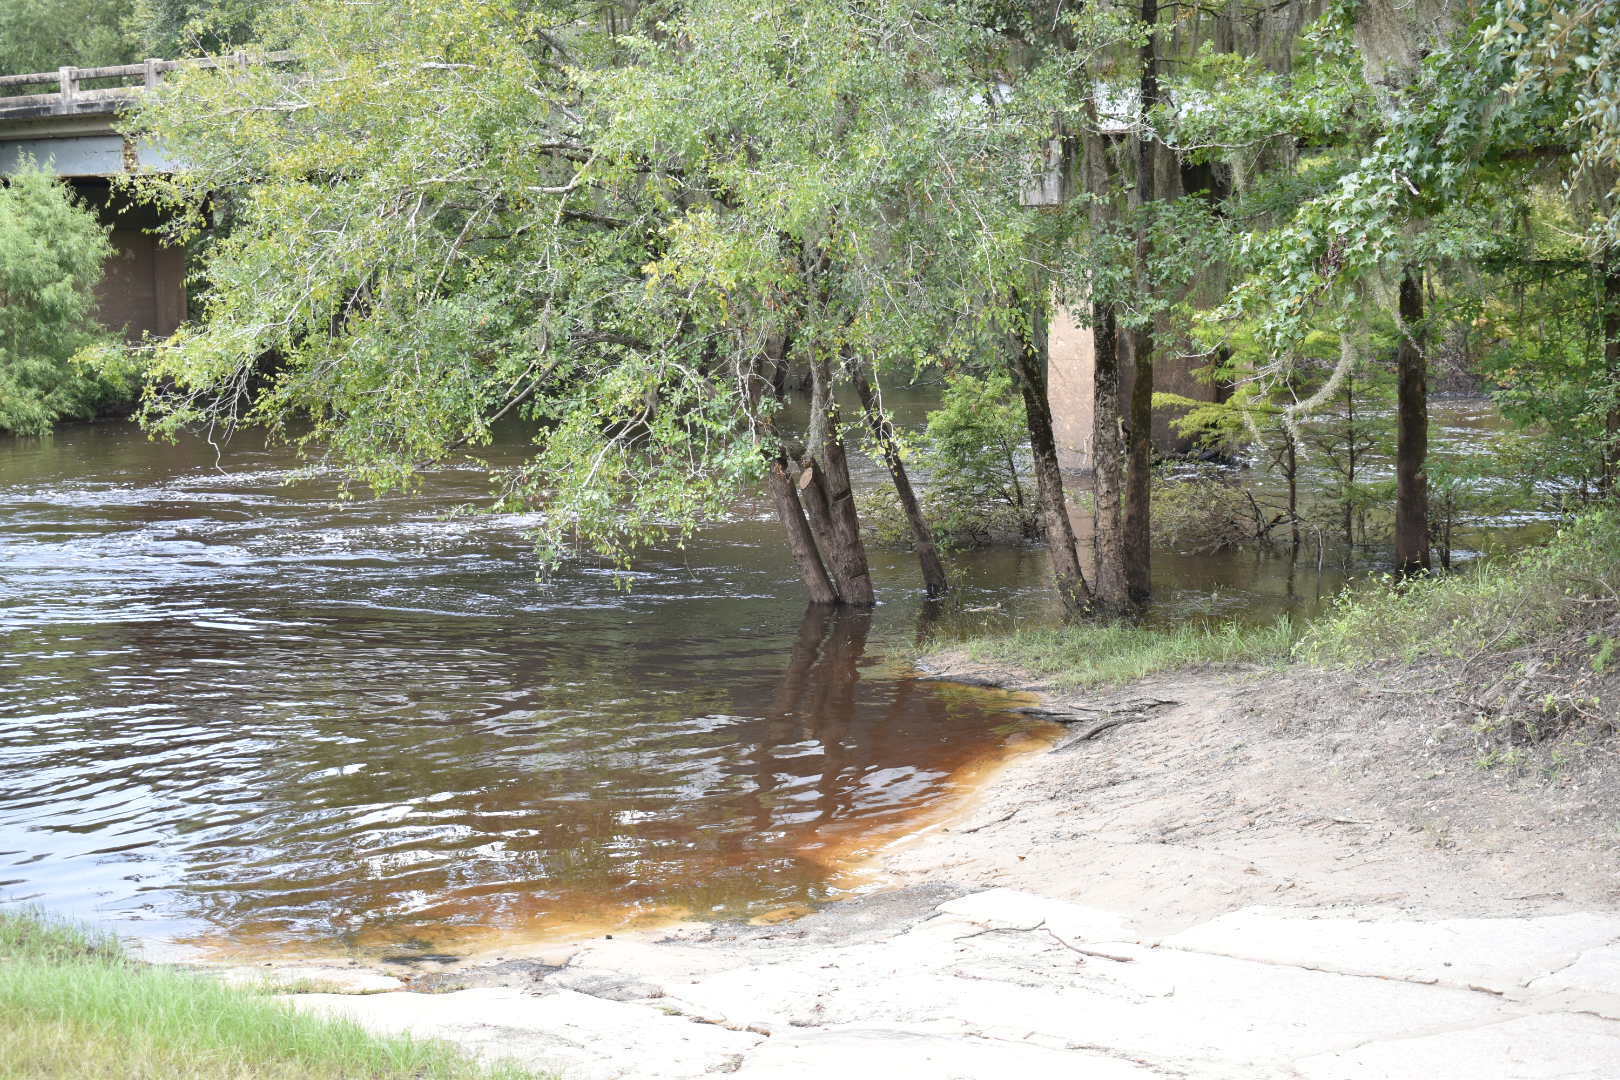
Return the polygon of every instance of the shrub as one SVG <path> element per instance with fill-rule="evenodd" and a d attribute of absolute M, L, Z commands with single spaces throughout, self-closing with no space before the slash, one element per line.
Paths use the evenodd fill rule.
<path fill-rule="evenodd" d="M 29 167 L 12 177 L 8 186 L 0 188 L 0 430 L 20 434 L 41 434 L 60 418 L 87 418 L 130 391 L 121 377 L 96 371 L 80 359 L 80 352 L 107 340 L 107 333 L 96 323 L 94 290 L 111 249 L 106 230 L 91 212 L 77 204 L 67 187 L 37 168 Z"/>
<path fill-rule="evenodd" d="M 1151 524 L 1154 544 L 1187 553 L 1206 553 L 1269 541 L 1271 531 L 1280 525 L 1286 528 L 1286 515 L 1266 513 L 1243 487 L 1217 469 L 1202 468 L 1159 477 L 1152 490 Z"/>
<path fill-rule="evenodd" d="M 1004 373 L 981 378 L 958 373 L 949 377 L 940 408 L 930 413 L 921 450 L 914 460 L 916 477 L 923 490 L 920 502 L 941 547 L 959 549 L 1025 541 L 1039 535 L 1038 507 L 1023 477 L 1024 446 L 1027 430 L 1021 399 Z M 880 542 L 901 545 L 909 542 L 911 532 L 891 499 L 861 510 L 873 526 Z"/>

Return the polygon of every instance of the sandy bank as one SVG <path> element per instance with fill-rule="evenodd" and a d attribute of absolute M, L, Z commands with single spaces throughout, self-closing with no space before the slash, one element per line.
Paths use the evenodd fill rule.
<path fill-rule="evenodd" d="M 1206 673 L 1146 681 L 1114 693 L 1068 695 L 946 654 L 928 662 L 935 675 L 1038 691 L 1068 732 L 1052 751 L 1015 760 L 957 815 L 889 848 L 881 862 L 895 888 L 779 926 L 694 925 L 436 966 L 394 993 L 291 995 L 301 1008 L 351 1015 L 379 1029 L 412 1031 L 581 1078 L 884 1076 L 1126 1078 L 1580 1078 L 1620 1077 L 1620 907 L 1611 815 L 1599 767 L 1505 783 L 1408 722 L 1369 686 L 1322 677 Z"/>

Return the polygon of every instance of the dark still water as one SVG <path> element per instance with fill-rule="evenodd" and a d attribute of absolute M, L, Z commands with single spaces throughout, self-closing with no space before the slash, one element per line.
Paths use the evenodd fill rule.
<path fill-rule="evenodd" d="M 1038 731 L 1011 695 L 917 681 L 884 647 L 914 639 L 919 615 L 908 561 L 898 554 L 882 567 L 885 604 L 874 616 L 809 617 L 774 524 L 747 507 L 682 550 L 648 555 L 625 589 L 606 568 L 575 566 L 540 584 L 521 519 L 449 516 L 487 490 L 477 469 L 443 469 L 412 497 L 345 501 L 328 477 L 288 484 L 289 458 L 238 442 L 220 458 L 207 444 L 153 445 L 128 426 L 68 428 L 47 441 L 0 441 L 0 897 L 116 925 L 124 933 L 311 948 L 447 947 L 486 934 L 596 929 L 649 914 L 750 914 L 839 895 L 836 867 L 941 800 L 964 773 Z M 994 564 L 997 595 L 1041 594 L 1039 559 L 1025 553 Z"/>
<path fill-rule="evenodd" d="M 522 518 L 453 514 L 488 494 L 484 473 L 474 466 L 436 470 L 412 496 L 346 500 L 330 475 L 291 482 L 293 459 L 241 438 L 222 453 L 203 442 L 153 445 L 131 426 L 65 428 L 48 440 L 0 440 L 0 901 L 29 902 L 140 935 L 307 949 L 456 948 L 493 935 L 596 931 L 644 917 L 750 915 L 837 897 L 858 882 L 838 872 L 959 790 L 974 771 L 1045 734 L 1014 695 L 921 681 L 897 658 L 923 634 L 1006 629 L 1055 621 L 1043 552 L 1024 547 L 953 557 L 954 599 L 945 613 L 924 606 L 910 554 L 872 550 L 881 606 L 869 616 L 809 616 L 777 526 L 763 503 L 749 503 L 681 548 L 646 553 L 626 583 L 606 568 L 578 562 L 540 583 Z M 1313 611 L 1343 580 L 1333 568 L 1247 552 L 1197 556 L 1155 553 L 1155 622 Z M 489 456 L 515 462 L 524 448 L 515 440 Z M 857 485 L 881 482 L 869 465 Z"/>

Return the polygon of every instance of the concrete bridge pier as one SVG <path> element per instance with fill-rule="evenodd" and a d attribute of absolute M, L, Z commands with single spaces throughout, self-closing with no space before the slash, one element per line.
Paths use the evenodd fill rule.
<path fill-rule="evenodd" d="M 1048 395 L 1061 466 L 1069 471 L 1090 472 L 1093 467 L 1094 391 L 1095 357 L 1092 330 L 1082 321 L 1084 314 L 1056 304 L 1050 319 L 1048 335 Z M 1198 401 L 1223 401 L 1224 388 L 1195 376 L 1192 372 L 1209 364 L 1208 359 L 1161 355 L 1154 364 L 1154 391 L 1172 393 Z M 1179 411 L 1155 408 L 1153 422 L 1153 444 L 1159 453 L 1181 453 L 1192 449 L 1191 441 L 1177 434 L 1171 425 Z M 1120 335 L 1121 407 L 1128 411 L 1134 376 L 1134 361 L 1128 333 Z"/>
<path fill-rule="evenodd" d="M 133 342 L 145 336 L 163 338 L 174 332 L 185 320 L 188 313 L 186 285 L 187 264 L 185 248 L 163 244 L 153 231 L 161 224 L 158 214 L 149 207 L 132 205 L 111 188 L 110 181 L 87 177 L 70 182 L 84 204 L 96 211 L 102 223 L 109 226 L 114 253 L 105 265 L 103 277 L 97 288 L 99 321 L 111 329 L 120 330 Z"/>

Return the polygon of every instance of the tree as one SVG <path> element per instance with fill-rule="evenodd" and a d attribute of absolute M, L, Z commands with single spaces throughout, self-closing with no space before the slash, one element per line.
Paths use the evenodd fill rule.
<path fill-rule="evenodd" d="M 122 21 L 123 32 L 143 56 L 169 58 L 226 52 L 254 38 L 254 24 L 274 0 L 126 0 L 128 11 Z"/>
<path fill-rule="evenodd" d="M 102 0 L 9 0 L 0 7 L 0 74 L 21 74 L 54 71 L 62 65 L 95 66 L 127 63 L 136 58 L 123 22 L 128 10 L 127 4 Z"/>
<path fill-rule="evenodd" d="M 109 3 L 105 0 L 8 0 L 0 6 L 0 74 L 30 74 L 39 71 L 54 71 L 62 65 L 95 66 L 130 62 L 135 56 L 122 22 L 126 11 L 124 3 Z"/>
<path fill-rule="evenodd" d="M 252 39 L 254 22 L 267 5 L 266 0 L 9 0 L 0 7 L 0 74 L 51 72 L 64 65 L 85 67 L 127 64 L 148 57 L 166 58 L 223 52 Z"/>
<path fill-rule="evenodd" d="M 727 505 L 740 481 L 759 476 L 762 460 L 737 429 L 745 373 L 708 359 L 670 289 L 650 288 L 645 268 L 671 240 L 662 230 L 669 192 L 662 176 L 627 166 L 614 169 L 585 142 L 597 128 L 582 94 L 581 75 L 613 58 L 598 4 L 566 2 L 469 10 L 449 0 L 379 8 L 318 0 L 267 15 L 263 44 L 293 48 L 301 65 L 181 71 L 136 119 L 188 162 L 185 172 L 143 178 L 141 192 L 170 209 L 181 240 L 215 227 L 200 262 L 206 281 L 195 322 L 152 350 L 146 421 L 162 434 L 192 424 L 257 425 L 345 466 L 353 479 L 382 489 L 410 483 L 418 467 L 488 441 L 494 422 L 523 416 L 535 434 L 535 452 L 524 466 L 503 475 L 502 505 L 546 510 L 537 541 L 550 558 L 580 543 L 619 561 L 638 543 L 682 529 Z"/>
<path fill-rule="evenodd" d="M 104 260 L 112 253 L 106 230 L 92 212 L 78 205 L 67 187 L 39 168 L 24 168 L 0 188 L 0 431 L 29 435 L 43 434 L 60 418 L 87 418 L 130 390 L 115 374 L 97 375 L 74 359 L 79 351 L 103 341 L 106 336 L 95 320 L 95 286 L 101 277 Z"/>
<path fill-rule="evenodd" d="M 535 428 L 535 454 L 506 480 L 504 505 L 542 510 L 541 547 L 552 556 L 577 544 L 622 561 L 637 544 L 719 513 L 741 483 L 767 480 L 813 600 L 866 606 L 874 599 L 850 487 L 838 388 L 973 348 L 996 330 L 998 283 L 1016 261 L 1000 252 L 1020 216 L 981 85 L 965 85 L 952 51 L 975 47 L 976 34 L 929 0 L 900 0 L 873 11 L 836 0 L 801 5 L 697 3 L 651 13 L 626 36 L 622 9 L 569 0 L 469 11 L 449 0 L 363 9 L 332 0 L 266 16 L 263 46 L 293 49 L 301 66 L 185 72 L 138 121 L 189 162 L 185 174 L 145 180 L 146 195 L 182 212 L 181 231 L 221 225 L 204 255 L 200 319 L 154 351 L 147 420 L 162 432 L 193 423 L 262 424 L 379 488 L 408 483 L 418 466 L 486 440 L 497 417 L 523 415 Z M 801 433 L 783 423 L 790 369 L 809 374 L 808 421 Z"/>

